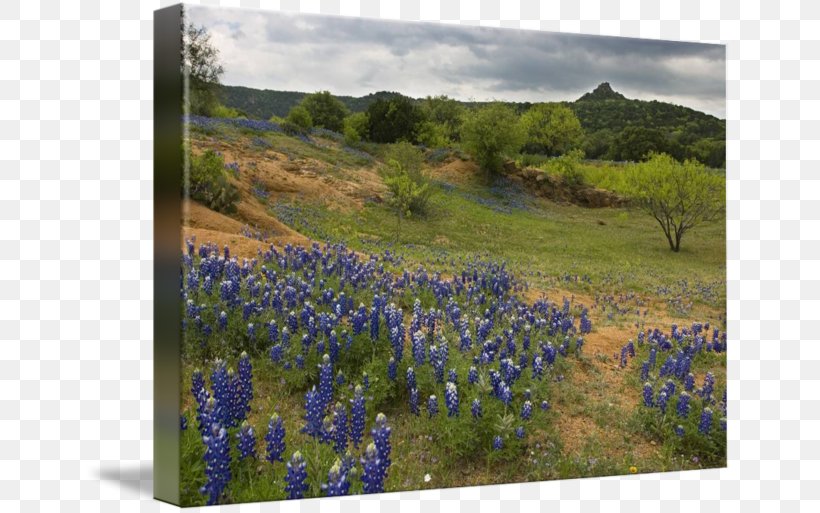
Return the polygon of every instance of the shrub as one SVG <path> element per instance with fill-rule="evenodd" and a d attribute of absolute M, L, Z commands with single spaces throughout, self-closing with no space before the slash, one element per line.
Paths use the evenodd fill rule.
<path fill-rule="evenodd" d="M 311 115 L 307 109 L 301 105 L 297 105 L 290 110 L 282 126 L 283 130 L 290 135 L 307 134 L 313 126 L 313 120 Z"/>
<path fill-rule="evenodd" d="M 313 126 L 319 127 L 338 132 L 342 132 L 344 124 L 344 119 L 347 114 L 347 110 L 343 103 L 335 97 L 328 91 L 321 91 L 306 96 L 299 105 L 307 110 L 312 120 Z"/>
<path fill-rule="evenodd" d="M 493 103 L 475 110 L 467 115 L 462 130 L 462 139 L 466 150 L 475 158 L 482 170 L 489 176 L 500 171 L 505 158 L 519 150 L 524 142 L 526 134 L 518 117 L 512 108 L 501 103 Z"/>
<path fill-rule="evenodd" d="M 577 187 L 583 185 L 584 181 L 584 175 L 580 168 L 580 163 L 584 156 L 583 150 L 574 149 L 554 160 L 554 164 L 566 184 L 573 187 Z"/>
<path fill-rule="evenodd" d="M 225 213 L 230 213 L 236 211 L 236 204 L 239 200 L 239 191 L 228 179 L 225 173 L 225 163 L 221 154 L 212 150 L 208 150 L 199 156 L 191 155 L 190 159 L 189 194 L 190 198 L 201 202 L 213 210 Z"/>
<path fill-rule="evenodd" d="M 345 143 L 349 146 L 353 146 L 361 142 L 362 138 L 368 133 L 368 118 L 367 114 L 363 112 L 359 112 L 351 115 L 345 118 L 343 132 Z"/>
<path fill-rule="evenodd" d="M 429 180 L 424 174 L 422 169 L 424 160 L 423 154 L 418 148 L 407 142 L 391 144 L 386 151 L 385 159 L 390 167 L 389 177 L 405 173 L 420 191 L 413 195 L 409 204 L 409 211 L 415 214 L 423 214 L 426 210 L 433 190 L 429 185 Z"/>
<path fill-rule="evenodd" d="M 409 141 L 416 141 L 419 124 L 423 121 L 423 114 L 420 108 L 409 98 L 402 96 L 397 96 L 388 100 L 378 99 L 369 106 L 367 111 L 368 117 L 368 137 L 372 142 L 387 143 L 394 143 L 402 140 Z"/>

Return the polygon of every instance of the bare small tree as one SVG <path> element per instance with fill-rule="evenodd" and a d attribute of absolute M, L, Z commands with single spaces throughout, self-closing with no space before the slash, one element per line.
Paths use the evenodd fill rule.
<path fill-rule="evenodd" d="M 182 30 L 183 41 L 182 50 L 182 72 L 189 79 L 190 105 L 192 113 L 210 115 L 218 104 L 218 89 L 220 76 L 225 72 L 219 61 L 219 51 L 211 41 L 211 37 L 204 26 L 198 27 L 188 22 L 183 25 Z"/>
<path fill-rule="evenodd" d="M 672 251 L 676 252 L 680 250 L 681 239 L 692 228 L 702 223 L 717 220 L 725 215 L 725 178 L 708 170 L 696 161 L 687 161 L 680 163 L 667 154 L 654 154 L 645 162 L 635 165 L 627 171 L 627 185 L 633 204 L 650 214 L 662 228 Z"/>

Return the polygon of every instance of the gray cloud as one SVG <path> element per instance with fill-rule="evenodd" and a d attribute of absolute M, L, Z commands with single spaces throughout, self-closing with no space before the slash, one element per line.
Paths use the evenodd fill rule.
<path fill-rule="evenodd" d="M 207 27 L 219 51 L 225 71 L 223 83 L 279 90 L 315 91 L 327 89 L 336 94 L 359 96 L 379 90 L 395 90 L 414 97 L 444 94 L 460 99 L 530 101 L 573 100 L 605 80 L 627 97 L 671 101 L 725 118 L 725 47 L 720 45 L 459 26 L 447 24 L 396 22 L 355 18 L 289 14 L 266 11 L 188 6 L 187 15 L 193 23 Z"/>

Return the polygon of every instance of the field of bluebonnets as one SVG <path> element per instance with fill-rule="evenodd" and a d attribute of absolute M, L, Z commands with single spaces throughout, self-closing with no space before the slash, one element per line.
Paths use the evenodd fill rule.
<path fill-rule="evenodd" d="M 383 144 L 349 146 L 339 134 L 320 129 L 288 135 L 277 122 L 195 117 L 189 121 L 195 166 L 216 165 L 226 190 L 212 204 L 200 199 L 186 226 L 179 281 L 183 313 L 182 502 L 186 505 L 229 503 L 718 467 L 726 463 L 725 235 L 722 224 L 692 232 L 690 248 L 672 254 L 652 221 L 627 208 L 588 209 L 575 205 L 560 205 L 532 195 L 518 183 L 500 178 L 493 183 L 453 177 L 453 170 L 470 170 L 469 158 L 453 150 L 421 150 L 433 194 L 427 216 L 395 219 L 378 171 L 385 163 Z M 351 190 L 349 205 L 324 190 L 302 187 L 313 182 L 336 191 Z M 293 177 L 292 189 L 270 185 L 282 177 Z M 607 164 L 586 163 L 590 179 Z"/>

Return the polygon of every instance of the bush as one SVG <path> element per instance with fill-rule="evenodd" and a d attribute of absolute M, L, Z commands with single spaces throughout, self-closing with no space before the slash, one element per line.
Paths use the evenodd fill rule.
<path fill-rule="evenodd" d="M 310 114 L 306 108 L 300 105 L 296 105 L 290 110 L 282 126 L 283 130 L 290 135 L 307 134 L 313 126 L 313 120 Z"/>
<path fill-rule="evenodd" d="M 347 114 L 347 110 L 343 103 L 326 90 L 308 95 L 300 102 L 300 106 L 306 109 L 312 119 L 313 126 L 323 128 L 337 132 L 342 132 L 344 124 L 344 119 Z"/>
<path fill-rule="evenodd" d="M 505 158 L 517 152 L 525 142 L 526 134 L 519 118 L 511 107 L 501 103 L 493 103 L 470 112 L 466 117 L 462 130 L 462 138 L 465 149 L 473 156 L 488 178 L 493 174 L 500 171 Z"/>
<path fill-rule="evenodd" d="M 367 114 L 363 112 L 359 112 L 351 115 L 345 118 L 343 133 L 345 143 L 349 146 L 354 146 L 361 142 L 363 137 L 368 133 L 368 118 Z"/>
<path fill-rule="evenodd" d="M 554 165 L 566 184 L 573 187 L 577 187 L 584 184 L 584 174 L 580 168 L 580 164 L 584 156 L 583 150 L 575 149 L 563 155 L 554 159 Z"/>
<path fill-rule="evenodd" d="M 403 142 L 389 145 L 384 158 L 390 167 L 387 177 L 392 177 L 398 174 L 406 174 L 419 191 L 413 195 L 409 203 L 409 211 L 415 214 L 423 214 L 426 210 L 433 190 L 429 185 L 429 180 L 424 174 L 422 169 L 424 160 L 423 154 L 418 148 L 407 142 Z"/>
<path fill-rule="evenodd" d="M 191 155 L 190 159 L 189 194 L 190 198 L 201 202 L 213 210 L 225 213 L 233 213 L 236 209 L 236 204 L 239 200 L 239 191 L 228 179 L 225 173 L 225 163 L 221 154 L 212 150 L 208 150 L 199 156 Z"/>
<path fill-rule="evenodd" d="M 371 141 L 381 143 L 392 143 L 404 140 L 413 142 L 417 140 L 417 133 L 419 125 L 423 120 L 423 114 L 418 106 L 409 98 L 401 96 L 397 96 L 388 100 L 378 99 L 369 106 L 367 111 L 368 119 L 368 137 Z"/>

